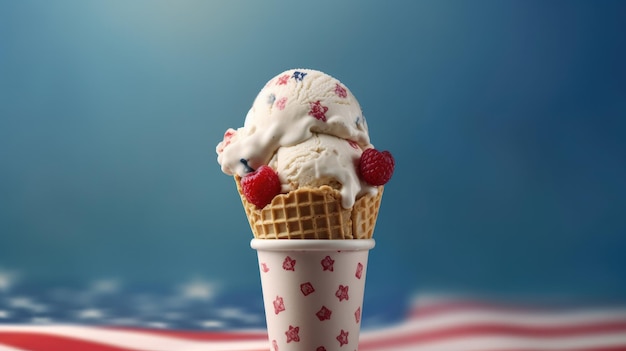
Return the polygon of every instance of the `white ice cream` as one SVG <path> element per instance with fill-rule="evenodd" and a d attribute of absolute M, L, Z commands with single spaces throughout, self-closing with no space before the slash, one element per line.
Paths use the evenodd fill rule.
<path fill-rule="evenodd" d="M 315 187 L 326 184 L 339 189 L 342 195 L 342 205 L 346 208 L 352 207 L 356 198 L 366 193 L 374 193 L 377 189 L 358 179 L 357 162 L 363 150 L 373 147 L 370 143 L 366 122 L 358 102 L 347 88 L 333 77 L 318 71 L 303 69 L 285 71 L 270 80 L 257 96 L 245 119 L 244 126 L 236 130 L 230 129 L 226 132 L 224 140 L 217 145 L 218 160 L 224 173 L 231 175 L 237 174 L 243 177 L 246 173 L 263 165 L 268 165 L 276 170 L 282 183 L 282 190 L 286 192 L 301 187 Z"/>

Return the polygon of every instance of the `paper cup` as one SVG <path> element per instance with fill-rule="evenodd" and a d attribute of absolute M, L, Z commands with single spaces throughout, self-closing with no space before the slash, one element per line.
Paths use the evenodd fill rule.
<path fill-rule="evenodd" d="M 252 239 L 251 247 L 257 249 L 267 325 L 271 351 L 306 350 L 317 351 L 348 350 L 357 350 L 358 346 L 366 272 L 369 250 L 375 246 L 375 239 L 343 240 L 272 240 Z"/>

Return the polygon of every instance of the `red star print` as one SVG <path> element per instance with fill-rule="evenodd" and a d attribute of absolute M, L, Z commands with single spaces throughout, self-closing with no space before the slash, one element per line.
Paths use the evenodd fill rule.
<path fill-rule="evenodd" d="M 279 351 L 278 345 L 276 340 L 272 340 L 272 344 L 273 348 L 274 351 Z"/>
<path fill-rule="evenodd" d="M 316 314 L 316 315 L 320 321 L 327 320 L 329 320 L 331 317 L 332 311 L 327 308 L 328 307 L 323 306 L 322 307 Z"/>
<path fill-rule="evenodd" d="M 296 260 L 292 259 L 291 257 L 287 256 L 283 262 L 283 269 L 286 270 L 295 271 L 295 268 Z"/>
<path fill-rule="evenodd" d="M 307 296 L 315 291 L 314 287 L 313 286 L 310 282 L 306 282 L 306 283 L 301 284 L 300 289 L 304 296 Z"/>
<path fill-rule="evenodd" d="M 295 342 L 299 342 L 300 340 L 298 333 L 299 333 L 299 327 L 294 327 L 290 325 L 289 328 L 289 330 L 285 332 L 285 333 L 287 337 L 287 343 L 289 343 L 293 341 Z"/>
<path fill-rule="evenodd" d="M 349 343 L 348 338 L 349 332 L 345 331 L 342 329 L 340 333 L 336 338 L 339 342 L 341 348 L 343 345 L 347 345 Z"/>
<path fill-rule="evenodd" d="M 284 75 L 280 77 L 279 76 L 277 83 L 277 85 L 283 85 L 287 84 L 290 77 L 289 75 Z"/>
<path fill-rule="evenodd" d="M 342 98 L 346 98 L 347 97 L 347 93 L 346 89 L 339 84 L 337 83 L 335 88 L 335 92 L 338 96 Z"/>
<path fill-rule="evenodd" d="M 334 268 L 333 267 L 334 262 L 335 262 L 330 256 L 326 256 L 321 262 L 322 268 L 323 266 L 323 271 L 330 271 L 332 272 Z"/>
<path fill-rule="evenodd" d="M 317 348 L 316 351 L 326 351 L 325 347 L 323 346 L 321 346 Z"/>
<path fill-rule="evenodd" d="M 360 323 L 361 317 L 361 307 L 360 307 L 355 311 L 354 316 L 355 314 L 355 320 L 357 324 Z"/>
<path fill-rule="evenodd" d="M 261 271 L 265 273 L 269 272 L 270 269 L 269 268 L 266 263 L 261 263 Z"/>
<path fill-rule="evenodd" d="M 339 301 L 348 300 L 349 300 L 348 291 L 349 287 L 347 286 L 339 285 L 339 287 L 335 294 L 335 296 L 339 298 Z"/>
<path fill-rule="evenodd" d="M 279 296 L 277 296 L 275 300 L 273 301 L 274 311 L 275 309 L 275 314 L 279 314 L 280 312 L 285 311 L 285 308 L 283 298 Z"/>
<path fill-rule="evenodd" d="M 328 107 L 321 105 L 320 101 L 318 99 L 318 101 L 310 103 L 310 108 L 309 115 L 310 115 L 321 121 L 326 122 L 326 118 L 325 114 L 328 110 Z"/>
<path fill-rule="evenodd" d="M 362 263 L 361 265 L 360 261 L 357 265 L 356 273 L 355 274 L 356 278 L 361 279 L 364 267 Z"/>
<path fill-rule="evenodd" d="M 287 101 L 287 97 L 282 97 L 276 102 L 276 106 L 279 110 L 283 110 L 285 107 Z"/>

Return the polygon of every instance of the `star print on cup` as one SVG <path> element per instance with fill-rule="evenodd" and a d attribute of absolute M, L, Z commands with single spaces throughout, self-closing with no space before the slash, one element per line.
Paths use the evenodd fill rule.
<path fill-rule="evenodd" d="M 357 265 L 356 273 L 355 274 L 356 278 L 361 279 L 364 267 L 362 263 L 359 262 Z"/>
<path fill-rule="evenodd" d="M 321 346 L 317 348 L 316 351 L 326 351 L 325 347 L 323 346 Z"/>
<path fill-rule="evenodd" d="M 332 272 L 334 268 L 333 267 L 334 262 L 335 262 L 330 256 L 326 256 L 321 262 L 322 268 L 323 266 L 323 271 L 330 271 Z"/>
<path fill-rule="evenodd" d="M 360 307 L 355 311 L 354 316 L 355 314 L 355 320 L 357 324 L 360 323 L 361 317 L 361 307 Z"/>
<path fill-rule="evenodd" d="M 325 306 L 321 306 L 323 307 L 316 313 L 316 315 L 320 321 L 329 320 L 331 317 L 332 311 L 326 307 Z"/>
<path fill-rule="evenodd" d="M 272 340 L 272 343 L 273 351 L 279 351 L 278 345 L 276 340 Z"/>
<path fill-rule="evenodd" d="M 340 333 L 336 338 L 339 342 L 340 343 L 340 347 L 349 343 L 348 338 L 349 332 L 345 331 L 342 329 Z"/>
<path fill-rule="evenodd" d="M 300 289 L 304 296 L 307 296 L 315 291 L 314 287 L 313 286 L 310 282 L 306 282 L 306 283 L 301 284 Z"/>
<path fill-rule="evenodd" d="M 298 342 L 300 341 L 299 332 L 300 327 L 294 327 L 290 325 L 288 330 L 285 333 L 287 337 L 287 343 L 294 342 Z"/>
<path fill-rule="evenodd" d="M 279 314 L 280 312 L 285 311 L 285 308 L 283 298 L 279 296 L 277 296 L 273 303 L 275 314 Z"/>
<path fill-rule="evenodd" d="M 292 259 L 291 257 L 287 256 L 283 262 L 283 264 L 282 266 L 284 270 L 295 271 L 295 268 L 296 260 Z"/>
<path fill-rule="evenodd" d="M 270 272 L 268 271 L 270 270 L 266 263 L 261 263 L 261 271 L 264 273 Z"/>
<path fill-rule="evenodd" d="M 348 300 L 349 300 L 348 291 L 349 287 L 347 286 L 339 285 L 339 287 L 335 294 L 336 297 L 339 298 L 339 301 Z"/>

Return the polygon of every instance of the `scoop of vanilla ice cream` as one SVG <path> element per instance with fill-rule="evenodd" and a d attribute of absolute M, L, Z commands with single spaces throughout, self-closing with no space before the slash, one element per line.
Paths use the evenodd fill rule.
<path fill-rule="evenodd" d="M 269 165 L 276 170 L 285 192 L 301 187 L 314 187 L 330 184 L 342 193 L 342 204 L 346 209 L 353 205 L 357 197 L 365 193 L 374 193 L 376 189 L 359 179 L 357 162 L 363 150 L 373 147 L 370 143 L 367 124 L 357 100 L 340 81 L 320 71 L 305 69 L 292 69 L 284 72 L 271 79 L 259 93 L 247 114 L 243 127 L 226 131 L 223 141 L 217 145 L 218 162 L 223 172 L 229 175 L 237 174 L 241 177 L 263 165 Z"/>
<path fill-rule="evenodd" d="M 318 187 L 324 185 L 328 185 L 340 191 L 342 195 L 342 207 L 347 208 L 352 206 L 356 197 L 368 192 L 375 193 L 377 189 L 360 180 L 357 171 L 358 163 L 362 152 L 361 148 L 354 142 L 328 135 L 315 133 L 312 137 L 301 143 L 292 146 L 279 148 L 268 165 L 276 170 L 282 185 L 282 192 L 287 192 L 304 187 Z"/>
<path fill-rule="evenodd" d="M 307 140 L 315 133 L 330 135 L 355 142 L 363 149 L 371 147 L 366 122 L 358 102 L 348 89 L 338 80 L 320 71 L 304 69 L 295 69 L 281 73 L 269 81 L 257 96 L 245 119 L 244 126 L 236 130 L 230 138 L 217 145 L 218 160 L 224 173 L 231 175 L 236 174 L 243 177 L 249 170 L 240 160 L 244 159 L 253 170 L 267 163 L 279 148 L 292 146 Z"/>

